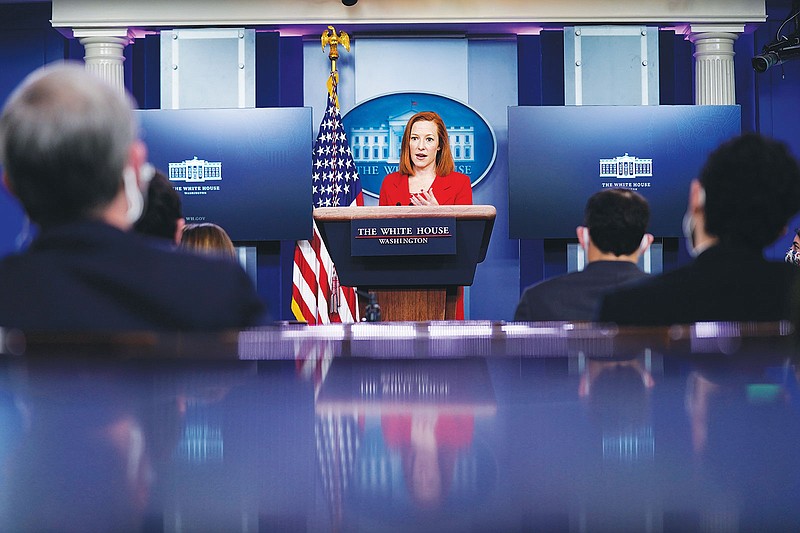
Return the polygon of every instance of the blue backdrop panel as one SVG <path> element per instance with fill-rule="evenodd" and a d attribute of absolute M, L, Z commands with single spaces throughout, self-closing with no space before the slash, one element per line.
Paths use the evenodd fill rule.
<path fill-rule="evenodd" d="M 573 238 L 576 226 L 582 222 L 585 203 L 589 196 L 604 188 L 621 187 L 635 189 L 649 200 L 651 208 L 650 232 L 661 237 L 681 236 L 681 222 L 686 206 L 689 183 L 697 174 L 709 154 L 719 143 L 740 133 L 741 115 L 739 106 L 569 106 L 565 107 L 509 107 L 509 221 L 511 238 Z M 601 175 L 601 159 L 615 167 L 619 163 L 621 176 Z M 630 171 L 631 158 L 638 167 Z"/>
<path fill-rule="evenodd" d="M 52 61 L 71 58 L 66 39 L 53 29 L 49 21 L 51 14 L 50 2 L 31 4 L 0 4 L 0 74 L 0 103 L 4 103 L 12 91 L 30 72 L 43 65 Z M 0 185 L 0 257 L 19 250 L 32 238 L 34 230 L 25 222 L 21 205 Z"/>
<path fill-rule="evenodd" d="M 179 175 L 172 175 L 171 182 L 182 195 L 184 215 L 188 222 L 214 222 L 224 227 L 234 241 L 309 240 L 312 232 L 311 158 L 312 154 L 311 108 L 262 108 L 246 109 L 138 110 L 142 123 L 143 137 L 149 148 L 151 162 L 167 174 L 170 163 L 180 165 L 187 160 L 190 167 L 194 158 L 211 163 L 221 163 L 221 174 L 183 178 Z"/>

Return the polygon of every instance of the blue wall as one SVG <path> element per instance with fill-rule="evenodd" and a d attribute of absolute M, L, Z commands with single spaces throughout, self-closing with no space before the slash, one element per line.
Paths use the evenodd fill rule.
<path fill-rule="evenodd" d="M 550 29 L 536 36 L 519 36 L 516 41 L 517 84 L 499 94 L 481 73 L 491 66 L 494 56 L 507 57 L 509 40 L 485 40 L 470 47 L 470 103 L 490 120 L 498 135 L 498 162 L 492 178 L 476 189 L 476 202 L 495 204 L 498 208 L 498 221 L 487 261 L 478 268 L 475 284 L 471 290 L 470 317 L 480 319 L 510 319 L 520 290 L 526 285 L 566 270 L 565 250 L 566 240 L 536 240 L 519 242 L 508 238 L 507 222 L 506 117 L 491 105 L 492 98 L 513 105 L 564 105 L 563 60 L 563 33 Z M 789 10 L 783 1 L 773 10 L 768 3 L 770 21 L 754 33 L 740 36 L 735 45 L 737 103 L 742 105 L 743 131 L 759 131 L 786 141 L 796 154 L 800 154 L 800 138 L 793 128 L 800 123 L 800 61 L 791 62 L 757 75 L 751 70 L 750 59 L 765 43 L 773 39 L 778 25 Z M 39 66 L 57 59 L 82 58 L 83 52 L 77 41 L 65 39 L 50 26 L 50 3 L 0 5 L 0 96 L 3 100 L 25 75 Z M 281 37 L 276 33 L 258 33 L 256 45 L 257 77 L 256 103 L 258 107 L 310 105 L 304 101 L 303 43 L 301 37 Z M 291 269 L 294 242 L 255 243 L 258 255 L 258 290 L 269 303 L 275 319 L 290 319 Z M 662 104 L 691 104 L 693 97 L 692 45 L 681 36 L 663 30 L 659 36 L 660 96 Z M 160 56 L 158 36 L 149 36 L 126 48 L 126 82 L 142 108 L 158 108 L 160 91 L 159 68 Z M 0 194 L 0 256 L 14 251 L 24 226 L 22 212 L 4 190 Z M 680 239 L 665 239 L 665 270 L 688 261 Z M 789 235 L 767 251 L 770 256 L 781 258 L 791 239 Z M 791 224 L 800 226 L 800 218 Z"/>
<path fill-rule="evenodd" d="M 0 98 L 4 102 L 14 88 L 29 72 L 42 65 L 49 62 L 70 57 L 70 43 L 51 27 L 49 20 L 51 15 L 50 4 L 33 4 L 31 5 L 0 5 L 0 85 Z M 25 239 L 26 227 L 24 223 L 23 214 L 16 201 L 12 199 L 4 187 L 0 187 L 0 257 L 17 249 L 18 245 Z"/>

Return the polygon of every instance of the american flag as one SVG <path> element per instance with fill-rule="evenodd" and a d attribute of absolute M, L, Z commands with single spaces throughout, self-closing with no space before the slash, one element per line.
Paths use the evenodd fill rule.
<path fill-rule="evenodd" d="M 340 322 L 356 322 L 359 317 L 358 302 L 354 288 L 340 286 L 333 262 L 321 238 L 317 226 L 314 222 L 312 241 L 297 241 L 294 257 L 292 300 L 291 308 L 296 319 L 313 325 Z M 312 156 L 312 191 L 314 207 L 338 207 L 363 205 L 363 196 L 360 181 L 346 137 L 339 112 L 335 81 L 330 86 L 327 108 L 322 120 Z"/>

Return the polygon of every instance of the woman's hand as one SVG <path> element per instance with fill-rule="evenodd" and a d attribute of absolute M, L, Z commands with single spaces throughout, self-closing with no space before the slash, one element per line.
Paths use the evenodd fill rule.
<path fill-rule="evenodd" d="M 411 201 L 411 205 L 422 206 L 439 205 L 439 204 L 433 193 L 432 189 L 417 193 L 412 194 L 410 199 Z"/>

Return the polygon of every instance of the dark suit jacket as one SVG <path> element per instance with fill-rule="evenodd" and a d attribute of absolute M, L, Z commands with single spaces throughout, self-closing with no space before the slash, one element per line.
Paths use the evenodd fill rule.
<path fill-rule="evenodd" d="M 472 191 L 469 176 L 456 172 L 452 172 L 446 176 L 436 176 L 432 186 L 433 193 L 440 205 L 472 205 Z M 383 206 L 410 205 L 410 193 L 408 185 L 408 176 L 395 172 L 386 176 L 381 185 L 379 205 Z"/>
<path fill-rule="evenodd" d="M 0 260 L 0 326 L 37 330 L 176 330 L 214 330 L 257 325 L 263 317 L 264 306 L 255 292 L 251 280 L 239 265 L 230 261 L 211 259 L 179 251 L 168 250 L 135 233 L 127 233 L 99 222 L 80 222 L 43 231 L 26 252 Z"/>
<path fill-rule="evenodd" d="M 590 321 L 594 319 L 601 299 L 604 294 L 622 285 L 636 281 L 648 276 L 634 264 L 627 261 L 596 261 L 587 264 L 583 271 L 571 273 L 546 280 L 526 288 L 518 304 L 514 317 L 514 321 Z"/>
<path fill-rule="evenodd" d="M 791 318 L 791 291 L 798 267 L 786 263 L 767 262 L 760 252 L 732 246 L 718 245 L 705 251 L 689 265 L 652 278 L 638 285 L 608 295 L 604 300 L 598 316 L 598 320 L 630 325 L 664 325 L 694 323 L 700 321 L 774 321 Z"/>

